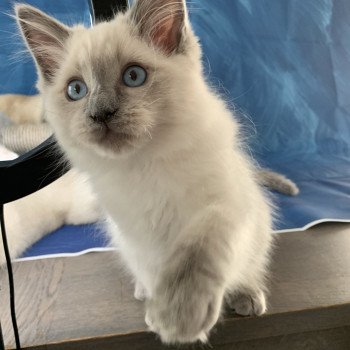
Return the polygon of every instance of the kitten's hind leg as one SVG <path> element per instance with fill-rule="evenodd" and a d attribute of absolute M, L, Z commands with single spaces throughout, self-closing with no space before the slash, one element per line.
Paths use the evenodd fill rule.
<path fill-rule="evenodd" d="M 235 310 L 236 313 L 243 316 L 258 316 L 264 314 L 267 308 L 266 303 L 266 294 L 268 290 L 267 286 L 268 282 L 268 267 L 270 259 L 271 239 L 271 235 L 268 228 L 263 229 L 263 226 L 260 225 L 258 229 L 256 240 L 260 238 L 263 240 L 258 241 L 259 250 L 256 250 L 253 259 L 254 263 L 249 263 L 239 279 L 232 283 L 228 289 L 225 296 L 225 300 L 229 307 Z"/>
<path fill-rule="evenodd" d="M 261 315 L 266 312 L 266 301 L 264 292 L 261 290 L 251 291 L 245 290 L 247 291 L 242 291 L 234 293 L 227 295 L 225 299 L 228 306 L 232 309 L 238 314 L 244 316 Z"/>
<path fill-rule="evenodd" d="M 225 299 L 226 304 L 238 314 L 244 316 L 251 316 L 255 315 L 258 316 L 264 314 L 267 308 L 265 292 L 267 291 L 266 284 L 267 281 L 266 276 L 266 267 L 268 263 L 268 254 L 261 254 L 260 256 L 256 256 L 256 265 L 250 266 L 249 271 L 246 271 L 244 280 L 240 280 L 239 284 L 228 289 Z"/>

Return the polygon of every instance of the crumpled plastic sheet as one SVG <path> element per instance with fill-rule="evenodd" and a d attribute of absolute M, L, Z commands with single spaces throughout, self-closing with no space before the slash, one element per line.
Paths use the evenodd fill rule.
<path fill-rule="evenodd" d="M 350 1 L 346 0 L 232 0 L 190 0 L 189 5 L 194 29 L 201 39 L 207 71 L 210 81 L 239 117 L 250 152 L 262 165 L 284 173 L 297 182 L 301 190 L 300 194 L 293 198 L 280 195 L 274 195 L 279 211 L 279 217 L 275 225 L 276 230 L 300 229 L 321 221 L 350 221 Z"/>

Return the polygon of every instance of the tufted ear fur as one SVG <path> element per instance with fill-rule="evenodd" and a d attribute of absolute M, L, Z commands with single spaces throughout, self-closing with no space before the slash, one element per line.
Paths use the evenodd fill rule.
<path fill-rule="evenodd" d="M 64 51 L 64 44 L 70 34 L 70 29 L 56 20 L 37 9 L 31 6 L 19 4 L 15 6 L 16 18 L 24 38 L 44 78 L 48 82 L 50 82 L 56 70 L 58 69 L 60 60 Z"/>
<path fill-rule="evenodd" d="M 167 55 L 170 55 L 174 53 L 184 51 L 184 41 L 187 13 L 185 0 L 139 0 L 131 7 L 131 16 L 138 27 L 140 35 L 152 45 L 158 48 Z"/>

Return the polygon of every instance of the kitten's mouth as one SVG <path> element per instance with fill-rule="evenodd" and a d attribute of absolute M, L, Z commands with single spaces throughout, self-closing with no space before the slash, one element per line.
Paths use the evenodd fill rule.
<path fill-rule="evenodd" d="M 101 141 L 105 140 L 103 139 L 115 138 L 121 140 L 130 140 L 134 138 L 135 137 L 131 134 L 124 132 L 121 130 L 117 130 L 113 129 L 106 123 L 104 123 L 101 131 L 99 131 Z"/>
<path fill-rule="evenodd" d="M 130 146 L 132 145 L 132 141 L 137 137 L 130 133 L 125 131 L 121 128 L 114 128 L 106 122 L 105 122 L 94 125 L 91 131 L 90 136 L 91 141 L 100 146 L 117 151 L 122 149 L 129 145 Z"/>

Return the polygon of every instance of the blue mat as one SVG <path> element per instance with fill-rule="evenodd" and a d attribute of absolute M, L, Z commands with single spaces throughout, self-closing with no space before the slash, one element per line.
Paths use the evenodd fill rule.
<path fill-rule="evenodd" d="M 200 38 L 204 52 L 204 61 L 210 82 L 230 104 L 240 119 L 251 151 L 260 164 L 285 174 L 296 181 L 301 190 L 300 195 L 294 198 L 274 194 L 280 213 L 275 230 L 303 229 L 315 223 L 325 221 L 350 221 L 350 1 L 346 0 L 191 0 L 189 6 L 194 29 Z M 50 254 L 63 244 L 62 253 L 72 253 L 103 245 L 105 239 L 98 240 L 92 225 L 85 228 L 65 228 L 55 232 L 33 247 L 26 255 Z M 58 19 L 83 20 L 89 23 L 89 3 L 83 0 L 52 2 L 38 0 L 29 2 L 57 15 Z M 24 79 L 16 80 L 19 84 L 13 85 L 14 73 L 9 74 L 4 65 L 4 55 L 0 53 L 0 74 L 5 77 L 5 84 L 0 86 L 0 92 L 18 92 L 33 93 L 33 71 L 20 64 L 11 65 L 11 71 Z M 0 31 L 0 43 L 7 42 L 11 44 L 7 34 Z M 13 50 L 13 45 L 8 45 L 6 50 Z M 80 248 L 78 242 L 84 242 L 84 246 Z M 4 22 L 0 16 L 1 30 Z M 9 3 L 5 1 L 5 11 Z"/>
<path fill-rule="evenodd" d="M 72 256 L 79 255 L 93 251 L 108 250 L 112 250 L 112 248 L 108 248 L 108 240 L 98 225 L 81 225 L 79 226 L 65 226 L 45 237 L 39 241 L 26 251 L 21 258 L 21 260 L 30 259 L 37 256 L 54 257 L 64 255 L 68 255 Z"/>

